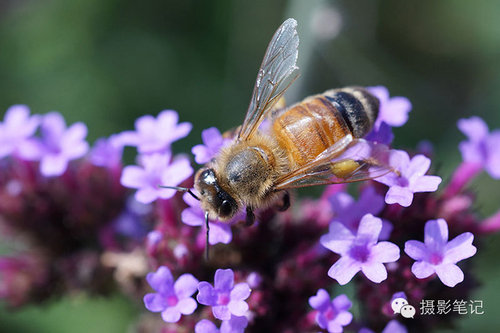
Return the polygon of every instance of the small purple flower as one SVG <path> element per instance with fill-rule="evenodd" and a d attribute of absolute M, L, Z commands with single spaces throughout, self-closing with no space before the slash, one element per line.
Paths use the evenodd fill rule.
<path fill-rule="evenodd" d="M 489 173 L 492 178 L 500 179 L 500 130 L 495 130 L 490 133 L 487 124 L 480 118 L 475 116 L 468 119 L 460 119 L 458 122 L 458 128 L 468 137 L 469 141 L 462 141 L 459 145 L 459 149 L 465 162 L 471 162 L 480 164 Z"/>
<path fill-rule="evenodd" d="M 397 203 L 405 207 L 410 206 L 413 200 L 413 194 L 417 192 L 432 192 L 437 190 L 438 186 L 441 182 L 441 178 L 437 176 L 431 176 L 425 175 L 429 168 L 431 163 L 430 159 L 422 155 L 416 155 L 410 160 L 408 153 L 404 151 L 396 150 L 391 150 L 389 158 L 389 164 L 397 170 L 401 175 L 397 175 L 395 172 L 391 172 L 381 177 L 374 179 L 390 187 L 386 195 L 385 200 L 387 204 Z"/>
<path fill-rule="evenodd" d="M 193 171 L 188 159 L 185 157 L 179 157 L 169 164 L 171 158 L 171 154 L 169 151 L 163 155 L 158 153 L 149 155 L 143 155 L 139 156 L 139 161 L 142 166 L 126 166 L 123 170 L 120 182 L 123 186 L 138 189 L 135 195 L 135 199 L 139 202 L 146 204 L 154 201 L 159 198 L 168 199 L 174 196 L 176 191 L 172 189 L 159 188 L 158 185 L 176 186 L 191 176 Z"/>
<path fill-rule="evenodd" d="M 195 333 L 243 333 L 248 325 L 248 319 L 244 316 L 236 316 L 232 315 L 230 321 L 223 321 L 219 330 L 215 324 L 208 320 L 204 319 L 197 323 L 195 327 Z"/>
<path fill-rule="evenodd" d="M 360 221 L 363 216 L 369 213 L 375 215 L 379 214 L 383 209 L 385 205 L 383 196 L 376 193 L 375 189 L 372 187 L 368 187 L 361 192 L 358 202 L 356 202 L 352 196 L 344 192 L 339 192 L 330 197 L 329 200 L 335 213 L 333 221 L 340 222 L 354 234 L 356 233 Z M 384 240 L 388 239 L 392 230 L 392 225 L 389 221 L 382 219 L 383 225 L 379 239 Z"/>
<path fill-rule="evenodd" d="M 316 321 L 320 328 L 325 329 L 330 333 L 343 332 L 343 326 L 350 324 L 353 318 L 352 314 L 348 310 L 352 307 L 352 303 L 345 294 L 340 295 L 330 301 L 330 296 L 325 289 L 319 289 L 316 296 L 309 297 L 309 303 L 312 308 L 318 311 L 316 315 Z"/>
<path fill-rule="evenodd" d="M 405 244 L 405 250 L 406 254 L 416 261 L 412 266 L 411 270 L 416 277 L 420 279 L 424 279 L 435 273 L 446 286 L 453 287 L 464 280 L 464 275 L 462 270 L 455 264 L 462 260 L 473 256 L 477 250 L 472 244 L 474 237 L 472 233 L 466 232 L 459 235 L 452 240 L 448 242 L 448 227 L 447 223 L 444 219 L 428 220 L 425 227 L 424 243 L 414 240 L 407 241 Z"/>
<path fill-rule="evenodd" d="M 192 152 L 195 156 L 196 163 L 200 164 L 204 164 L 208 162 L 215 157 L 221 148 L 232 140 L 228 139 L 224 139 L 219 130 L 215 127 L 211 127 L 202 131 L 202 136 L 203 144 L 197 145 L 192 148 Z"/>
<path fill-rule="evenodd" d="M 388 89 L 382 86 L 367 87 L 367 90 L 380 100 L 379 114 L 373 127 L 378 130 L 381 124 L 384 122 L 392 127 L 399 127 L 404 125 L 408 119 L 408 114 L 412 108 L 412 104 L 407 98 L 399 96 L 394 97 L 390 97 Z"/>
<path fill-rule="evenodd" d="M 190 274 L 184 274 L 179 277 L 175 283 L 172 275 L 169 269 L 163 265 L 154 273 L 148 273 L 146 278 L 151 287 L 157 292 L 144 295 L 144 303 L 146 308 L 152 312 L 162 312 L 162 319 L 166 322 L 178 322 L 182 315 L 191 315 L 197 307 L 196 301 L 190 297 L 195 293 L 199 282 L 195 277 Z"/>
<path fill-rule="evenodd" d="M 94 165 L 102 167 L 114 168 L 120 166 L 122 161 L 123 149 L 124 146 L 121 140 L 120 136 L 115 134 L 110 136 L 109 138 L 101 138 L 96 141 L 93 148 L 91 150 L 89 156 L 90 160 Z"/>
<path fill-rule="evenodd" d="M 20 155 L 29 160 L 40 160 L 40 171 L 43 176 L 57 176 L 61 175 L 66 171 L 69 161 L 83 157 L 89 151 L 89 145 L 85 140 L 87 133 L 87 128 L 85 124 L 81 122 L 75 123 L 66 129 L 66 123 L 62 115 L 57 112 L 50 112 L 44 116 L 40 127 L 41 131 L 41 139 L 35 138 L 31 139 L 25 144 L 20 147 Z"/>
<path fill-rule="evenodd" d="M 355 274 L 361 270 L 368 279 L 375 283 L 379 283 L 387 278 L 387 271 L 383 263 L 393 262 L 398 260 L 400 256 L 399 248 L 394 244 L 386 241 L 377 243 L 378 238 L 382 228 L 382 220 L 370 214 L 366 214 L 361 220 L 356 235 L 354 234 L 341 223 L 337 222 L 330 223 L 329 233 L 320 237 L 320 242 L 324 247 L 342 256 L 328 271 L 328 275 L 342 285 L 346 284 L 353 278 Z"/>
<path fill-rule="evenodd" d="M 175 141 L 180 139 L 188 135 L 192 128 L 192 124 L 187 122 L 178 124 L 178 113 L 172 110 L 164 110 L 155 119 L 152 115 L 148 115 L 138 118 L 135 122 L 135 131 L 125 131 L 120 134 L 122 142 L 126 145 L 136 146 L 140 154 L 148 154 L 160 152 L 164 152 L 169 149 L 171 144 Z"/>
<path fill-rule="evenodd" d="M 218 243 L 229 244 L 232 239 L 231 225 L 237 222 L 245 219 L 244 214 L 241 212 L 228 221 L 224 222 L 217 220 L 209 221 L 210 232 L 209 235 L 209 242 L 212 246 Z M 182 222 L 191 226 L 201 226 L 205 229 L 205 214 L 201 208 L 199 201 L 193 198 L 189 193 L 185 193 L 183 196 L 184 201 L 190 206 L 182 211 L 181 218 Z"/>
<path fill-rule="evenodd" d="M 4 117 L 3 123 L 0 123 L 0 158 L 2 158 L 16 152 L 22 144 L 24 144 L 26 140 L 34 135 L 40 122 L 40 117 L 36 115 L 30 117 L 30 111 L 28 107 L 24 105 L 14 105 L 9 107 Z"/>
<path fill-rule="evenodd" d="M 197 296 L 197 299 L 200 304 L 211 306 L 214 317 L 221 320 L 231 320 L 231 315 L 238 316 L 244 316 L 249 308 L 245 300 L 250 296 L 251 290 L 248 284 L 244 282 L 234 285 L 234 272 L 230 269 L 218 269 L 215 274 L 214 282 L 214 287 L 207 282 L 203 281 L 199 283 L 198 288 L 199 292 Z"/>

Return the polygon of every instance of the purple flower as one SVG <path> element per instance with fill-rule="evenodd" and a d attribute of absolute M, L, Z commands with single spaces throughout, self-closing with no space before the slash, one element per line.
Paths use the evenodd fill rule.
<path fill-rule="evenodd" d="M 179 277 L 175 283 L 172 275 L 169 269 L 161 265 L 155 273 L 148 273 L 146 277 L 149 284 L 156 292 L 144 295 L 144 303 L 146 308 L 152 312 L 162 312 L 162 317 L 165 322 L 176 322 L 181 318 L 181 314 L 186 315 L 192 314 L 197 307 L 196 301 L 191 297 L 196 291 L 199 280 L 190 274 L 184 274 Z"/>
<path fill-rule="evenodd" d="M 57 176 L 61 175 L 66 171 L 69 161 L 83 157 L 87 153 L 89 146 L 85 139 L 87 135 L 87 128 L 84 123 L 78 122 L 66 129 L 66 123 L 62 115 L 57 112 L 50 112 L 44 116 L 40 127 L 41 131 L 41 139 L 30 139 L 27 143 L 20 147 L 20 155 L 29 160 L 40 160 L 40 172 L 45 176 Z"/>
<path fill-rule="evenodd" d="M 217 220 L 209 221 L 210 232 L 209 235 L 209 243 L 212 245 L 219 243 L 227 244 L 231 242 L 232 236 L 231 225 L 239 221 L 245 220 L 244 213 L 241 212 L 228 221 L 224 222 Z M 205 229 L 205 214 L 201 208 L 199 201 L 193 198 L 188 192 L 183 195 L 184 200 L 190 207 L 183 210 L 181 216 L 182 223 L 192 226 L 201 226 Z"/>
<path fill-rule="evenodd" d="M 379 113 L 374 125 L 374 128 L 378 130 L 381 124 L 384 122 L 392 127 L 399 127 L 404 125 L 408 119 L 408 114 L 412 108 L 411 102 L 405 97 L 398 96 L 390 98 L 388 89 L 382 86 L 367 87 L 367 90 L 372 94 L 379 99 L 380 102 Z"/>
<path fill-rule="evenodd" d="M 202 139 L 204 144 L 197 145 L 192 148 L 192 152 L 195 156 L 196 163 L 200 164 L 204 164 L 208 162 L 215 157 L 221 148 L 226 144 L 232 140 L 228 139 L 224 139 L 219 130 L 215 127 L 211 127 L 202 131 Z"/>
<path fill-rule="evenodd" d="M 331 333 L 343 331 L 343 327 L 351 323 L 353 316 L 348 310 L 352 307 L 352 303 L 345 294 L 339 295 L 331 301 L 330 296 L 327 291 L 323 289 L 319 289 L 316 296 L 309 297 L 309 303 L 312 308 L 318 311 L 316 315 L 316 321 L 320 328 L 326 329 Z"/>
<path fill-rule="evenodd" d="M 122 165 L 121 164 L 124 146 L 119 135 L 112 135 L 108 138 L 101 138 L 96 141 L 91 151 L 89 156 L 90 160 L 96 166 L 112 168 Z"/>
<path fill-rule="evenodd" d="M 29 138 L 34 135 L 40 122 L 40 117 L 36 115 L 30 117 L 30 111 L 28 107 L 24 105 L 12 105 L 7 111 L 4 117 L 4 122 L 0 124 L 0 159 L 17 151 L 20 146 Z"/>
<path fill-rule="evenodd" d="M 352 196 L 344 192 L 339 192 L 330 197 L 329 200 L 335 213 L 333 221 L 340 222 L 354 234 L 356 233 L 360 221 L 363 216 L 369 213 L 375 215 L 379 214 L 383 209 L 385 205 L 383 196 L 376 193 L 375 189 L 372 187 L 368 187 L 362 192 L 357 203 Z M 389 221 L 382 219 L 383 225 L 379 239 L 384 240 L 388 239 L 392 230 L 392 225 Z"/>
<path fill-rule="evenodd" d="M 223 321 L 219 330 L 215 324 L 208 320 L 204 319 L 197 323 L 195 327 L 195 333 L 243 333 L 248 324 L 248 319 L 244 316 L 236 316 L 232 315 L 230 321 Z"/>
<path fill-rule="evenodd" d="M 330 224 L 329 233 L 320 237 L 320 243 L 328 249 L 342 256 L 328 271 L 328 275 L 332 278 L 337 280 L 339 284 L 345 285 L 353 278 L 355 274 L 361 270 L 368 279 L 375 283 L 379 283 L 387 278 L 387 272 L 383 263 L 393 262 L 399 259 L 399 248 L 394 244 L 386 241 L 377 243 L 378 238 L 382 228 L 382 220 L 370 214 L 367 214 L 361 219 L 356 236 L 340 222 L 334 222 Z"/>
<path fill-rule="evenodd" d="M 382 331 L 381 333 L 406 333 L 409 331 L 408 330 L 405 326 L 394 319 L 394 320 L 389 321 L 389 322 Z M 370 329 L 366 328 L 362 328 L 358 333 L 373 333 L 375 332 Z"/>
<path fill-rule="evenodd" d="M 389 164 L 397 170 L 401 175 L 397 175 L 395 172 L 391 172 L 381 177 L 374 179 L 390 187 L 386 195 L 385 200 L 387 204 L 397 203 L 405 207 L 410 206 L 413 200 L 413 194 L 417 192 L 432 192 L 437 190 L 438 186 L 441 182 L 441 178 L 437 176 L 431 176 L 425 175 L 429 168 L 431 163 L 430 159 L 422 155 L 416 155 L 410 160 L 408 153 L 404 151 L 396 150 L 391 150 L 389 158 Z"/>
<path fill-rule="evenodd" d="M 243 282 L 234 285 L 234 272 L 230 269 L 218 269 L 215 274 L 214 287 L 207 282 L 203 281 L 199 283 L 198 288 L 199 292 L 197 296 L 197 299 L 200 304 L 211 306 L 214 317 L 221 320 L 231 320 L 231 315 L 238 316 L 244 316 L 249 308 L 245 300 L 250 296 L 251 290 L 248 284 Z"/>
<path fill-rule="evenodd" d="M 135 199 L 139 202 L 147 204 L 155 201 L 157 198 L 168 199 L 174 196 L 176 191 L 172 189 L 159 188 L 158 185 L 162 185 L 175 186 L 190 177 L 193 171 L 188 159 L 185 157 L 179 157 L 170 164 L 171 154 L 169 151 L 164 154 L 159 154 L 143 155 L 139 156 L 139 161 L 142 166 L 126 166 L 123 170 L 120 182 L 125 187 L 139 189 L 135 194 Z"/>
<path fill-rule="evenodd" d="M 452 240 L 448 242 L 448 227 L 447 223 L 444 219 L 428 220 L 425 227 L 424 243 L 414 240 L 406 241 L 404 250 L 412 259 L 416 260 L 411 269 L 413 273 L 417 278 L 422 279 L 426 278 L 435 273 L 446 286 L 453 287 L 464 280 L 464 275 L 462 271 L 455 263 L 474 255 L 477 250 L 472 244 L 474 237 L 472 233 L 466 232 L 459 235 Z"/>
<path fill-rule="evenodd" d="M 159 152 L 164 152 L 170 148 L 171 143 L 188 135 L 192 128 L 191 124 L 187 122 L 178 124 L 178 113 L 172 110 L 165 110 L 160 113 L 156 119 L 152 115 L 148 115 L 138 118 L 135 122 L 135 127 L 136 131 L 127 131 L 120 134 L 122 140 L 125 145 L 136 146 L 140 154 L 149 154 Z"/>
<path fill-rule="evenodd" d="M 465 162 L 471 162 L 480 164 L 493 178 L 500 179 L 500 130 L 495 130 L 490 133 L 487 124 L 480 118 L 475 116 L 468 119 L 460 119 L 458 122 L 458 128 L 468 137 L 469 141 L 462 141 L 459 145 L 459 149 Z"/>

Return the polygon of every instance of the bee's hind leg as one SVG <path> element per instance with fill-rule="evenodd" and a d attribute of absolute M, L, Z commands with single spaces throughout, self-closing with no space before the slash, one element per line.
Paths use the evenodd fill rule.
<path fill-rule="evenodd" d="M 252 226 L 254 223 L 256 219 L 256 217 L 253 211 L 253 208 L 249 206 L 247 206 L 246 209 L 246 213 L 245 226 Z"/>
<path fill-rule="evenodd" d="M 291 203 L 290 202 L 290 195 L 288 191 L 284 191 L 283 200 L 283 205 L 279 208 L 277 209 L 281 212 L 285 211 L 289 208 Z"/>

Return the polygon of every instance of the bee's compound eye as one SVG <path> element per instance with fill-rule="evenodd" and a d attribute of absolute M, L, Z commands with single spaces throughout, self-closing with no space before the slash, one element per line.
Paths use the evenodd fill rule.
<path fill-rule="evenodd" d="M 229 200 L 223 200 L 223 201 L 220 207 L 220 215 L 223 216 L 227 216 L 231 214 L 232 210 L 232 206 Z"/>

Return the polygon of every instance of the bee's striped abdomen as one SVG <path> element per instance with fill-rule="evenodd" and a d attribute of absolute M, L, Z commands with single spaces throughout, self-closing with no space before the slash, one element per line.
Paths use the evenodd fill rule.
<path fill-rule="evenodd" d="M 351 134 L 357 138 L 363 137 L 370 131 L 378 113 L 379 101 L 363 88 L 355 87 L 337 89 L 328 91 L 323 94 L 310 97 L 301 102 L 292 106 L 274 120 L 272 129 L 274 136 L 282 148 L 288 152 L 292 168 L 301 166 L 312 160 L 326 149 L 345 136 Z"/>

